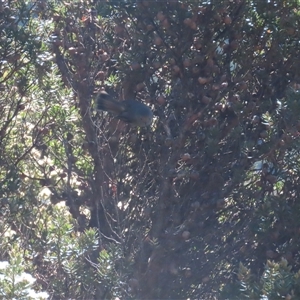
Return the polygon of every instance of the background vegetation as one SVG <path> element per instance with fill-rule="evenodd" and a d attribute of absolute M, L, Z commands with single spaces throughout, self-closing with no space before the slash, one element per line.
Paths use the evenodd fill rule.
<path fill-rule="evenodd" d="M 300 84 L 299 3 L 291 1 L 220 0 L 216 1 L 99 1 L 45 1 L 0 1 L 0 233 L 0 295 L 6 299 L 295 299 L 300 299 L 299 246 L 300 219 L 299 184 Z M 102 88 L 119 99 L 134 97 L 152 107 L 155 117 L 151 128 L 133 128 L 105 113 L 95 111 L 93 99 Z"/>

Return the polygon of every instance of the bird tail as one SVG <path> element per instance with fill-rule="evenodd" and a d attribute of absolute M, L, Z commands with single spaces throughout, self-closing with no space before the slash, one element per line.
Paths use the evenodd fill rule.
<path fill-rule="evenodd" d="M 118 115 L 124 111 L 124 106 L 122 103 L 115 100 L 108 94 L 104 91 L 101 91 L 98 95 L 96 100 L 97 110 L 102 110 L 107 111 L 116 115 Z"/>

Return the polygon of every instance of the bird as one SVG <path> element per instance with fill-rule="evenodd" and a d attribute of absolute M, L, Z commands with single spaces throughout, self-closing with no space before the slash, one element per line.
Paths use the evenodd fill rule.
<path fill-rule="evenodd" d="M 97 110 L 107 111 L 112 114 L 117 118 L 121 120 L 134 126 L 145 127 L 151 125 L 153 118 L 153 113 L 151 109 L 146 105 L 138 101 L 133 99 L 121 101 L 116 100 L 105 91 L 101 91 L 98 95 L 96 100 L 96 104 Z"/>

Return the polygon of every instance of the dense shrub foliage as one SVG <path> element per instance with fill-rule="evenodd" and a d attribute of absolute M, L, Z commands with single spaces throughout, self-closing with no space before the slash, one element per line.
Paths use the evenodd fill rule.
<path fill-rule="evenodd" d="M 299 186 L 300 82 L 299 5 L 292 1 L 175 1 L 29 1 L 0 1 L 0 202 L 1 208 L 0 293 L 4 298 L 53 299 L 294 299 L 300 298 L 299 281 L 299 239 L 300 221 Z M 132 127 L 108 113 L 96 111 L 94 101 L 97 93 L 103 89 L 120 100 L 135 98 L 149 106 L 155 115 L 152 125 L 146 128 Z"/>

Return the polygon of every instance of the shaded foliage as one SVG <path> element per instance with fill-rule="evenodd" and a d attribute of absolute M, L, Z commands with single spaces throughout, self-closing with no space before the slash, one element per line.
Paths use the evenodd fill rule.
<path fill-rule="evenodd" d="M 250 273 L 262 276 L 266 259 L 279 260 L 285 258 L 297 273 L 298 255 L 299 207 L 298 203 L 299 83 L 299 10 L 296 2 L 272 1 L 220 1 L 200 4 L 194 1 L 145 1 L 120 2 L 86 1 L 66 3 L 37 1 L 30 5 L 20 4 L 0 10 L 4 20 L 0 25 L 7 32 L 0 37 L 5 40 L 0 52 L 2 61 L 1 100 L 1 205 L 7 210 L 6 221 L 29 248 L 28 239 L 34 241 L 33 251 L 39 254 L 34 270 L 39 274 L 44 272 L 42 286 L 55 297 L 109 298 L 118 297 L 174 299 L 191 298 L 211 299 L 249 296 L 249 291 L 238 286 L 241 275 L 236 273 L 241 262 Z M 106 113 L 95 111 L 93 100 L 101 88 L 120 99 L 137 98 L 151 107 L 155 117 L 150 128 L 131 127 Z M 78 256 L 64 248 L 65 262 L 49 259 L 47 254 L 61 244 L 78 250 Z M 52 209 L 53 205 L 64 201 L 74 221 Z M 45 219 L 44 224 L 52 224 L 43 213 L 53 217 L 59 225 L 50 229 L 52 225 L 35 228 L 36 218 Z M 86 237 L 91 249 L 79 246 Z M 97 236 L 89 231 L 90 226 L 97 229 Z M 78 231 L 78 239 L 69 237 Z M 261 290 L 257 289 L 256 297 L 262 296 Z M 283 292 L 294 296 L 288 288 Z M 52 256 L 61 257 L 60 250 Z"/>

